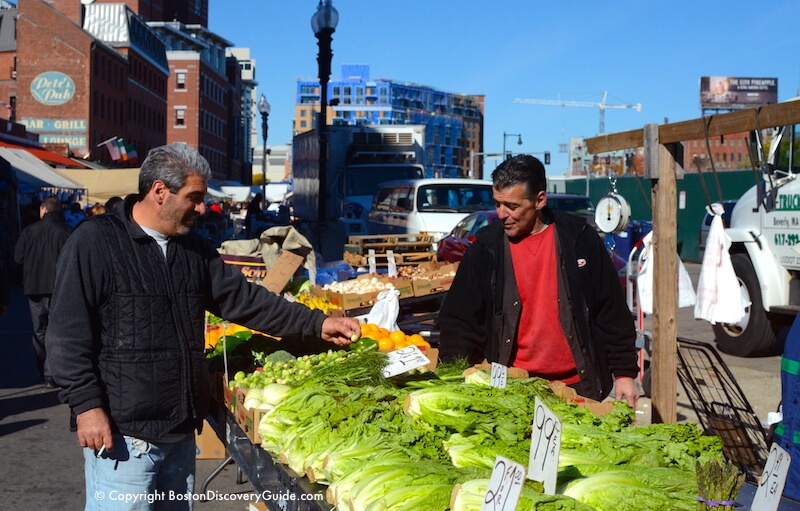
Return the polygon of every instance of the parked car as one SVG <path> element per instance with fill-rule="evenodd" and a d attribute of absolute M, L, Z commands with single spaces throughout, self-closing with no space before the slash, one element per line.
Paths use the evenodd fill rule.
<path fill-rule="evenodd" d="M 703 261 L 705 246 L 713 216 L 713 215 L 707 212 L 704 217 L 700 227 L 698 247 L 700 260 Z M 732 211 L 739 200 L 725 200 L 721 202 L 725 212 L 722 215 L 722 219 L 724 227 L 727 228 L 730 226 L 730 222 Z"/>
<path fill-rule="evenodd" d="M 494 205 L 491 182 L 471 179 L 439 178 L 388 181 L 380 184 L 374 196 L 371 209 L 368 215 L 368 227 L 371 234 L 410 234 L 425 233 L 432 236 L 435 244 L 451 231 L 456 224 L 471 212 L 488 209 Z"/>
<path fill-rule="evenodd" d="M 497 221 L 499 219 L 495 210 L 489 210 L 485 211 L 479 211 L 468 215 L 457 224 L 450 233 L 439 242 L 437 252 L 437 257 L 440 261 L 447 262 L 459 262 L 463 257 L 464 253 L 469 245 L 475 240 L 475 234 L 479 229 Z"/>

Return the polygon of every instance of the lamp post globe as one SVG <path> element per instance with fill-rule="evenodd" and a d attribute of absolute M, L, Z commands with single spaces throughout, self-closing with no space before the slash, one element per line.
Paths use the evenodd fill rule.
<path fill-rule="evenodd" d="M 517 144 L 520 145 L 523 143 L 521 138 L 521 134 L 516 134 L 503 132 L 503 158 L 504 160 L 508 159 L 511 155 L 509 155 L 511 154 L 506 152 L 506 139 L 509 137 L 517 136 L 518 137 Z"/>
<path fill-rule="evenodd" d="M 263 142 L 262 165 L 262 196 L 266 202 L 266 190 L 267 168 L 266 164 L 268 151 L 267 150 L 268 118 L 271 108 L 269 103 L 263 94 L 262 94 L 257 104 L 258 111 L 260 112 L 262 119 L 262 132 Z"/>
<path fill-rule="evenodd" d="M 339 18 L 338 12 L 332 5 L 331 0 L 320 0 L 317 10 L 311 19 L 311 26 L 318 41 L 319 52 L 317 58 L 318 64 L 320 88 L 320 111 L 316 127 L 319 140 L 319 177 L 318 181 L 319 191 L 318 216 L 319 227 L 321 230 L 326 220 L 327 196 L 327 155 L 328 149 L 327 116 L 328 97 L 327 90 L 331 72 L 332 52 L 332 35 L 335 31 Z"/>

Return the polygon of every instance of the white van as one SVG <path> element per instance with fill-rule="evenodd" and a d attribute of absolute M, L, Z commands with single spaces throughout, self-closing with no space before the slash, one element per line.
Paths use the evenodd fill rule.
<path fill-rule="evenodd" d="M 459 221 L 472 212 L 494 208 L 491 182 L 472 179 L 434 178 L 390 181 L 381 183 L 374 197 L 368 217 L 368 227 L 371 234 L 411 234 L 424 233 L 433 236 L 435 243 L 448 234 Z"/>

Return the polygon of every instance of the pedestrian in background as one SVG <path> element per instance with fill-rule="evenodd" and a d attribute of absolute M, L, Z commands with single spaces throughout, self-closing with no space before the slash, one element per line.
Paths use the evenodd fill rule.
<path fill-rule="evenodd" d="M 210 410 L 208 400 L 212 387 L 204 350 L 204 310 L 233 322 L 278 336 L 299 335 L 345 345 L 361 334 L 358 322 L 351 318 L 333 318 L 297 303 L 290 303 L 259 285 L 249 283 L 240 271 L 224 263 L 213 245 L 190 229 L 195 219 L 205 212 L 204 199 L 211 170 L 207 161 L 195 150 L 182 142 L 152 149 L 141 166 L 138 195 L 129 196 L 109 214 L 88 218 L 68 241 L 57 268 L 51 332 L 47 335 L 55 381 L 65 389 L 59 397 L 71 407 L 72 423 L 84 452 L 87 510 L 107 509 L 108 501 L 97 500 L 96 495 L 190 494 L 195 488 L 195 434 Z M 137 509 L 192 509 L 190 500 L 138 504 Z"/>
<path fill-rule="evenodd" d="M 87 217 L 89 217 L 106 213 L 106 208 L 103 204 L 97 203 L 90 208 L 88 212 Z"/>
<path fill-rule="evenodd" d="M 40 220 L 23 229 L 15 247 L 14 258 L 16 263 L 22 265 L 23 277 L 23 291 L 28 298 L 33 326 L 33 345 L 37 361 L 37 366 L 45 382 L 47 388 L 55 388 L 51 374 L 45 344 L 49 321 L 50 305 L 54 285 L 57 260 L 71 231 L 62 214 L 62 205 L 56 197 L 48 197 L 42 201 L 39 210 Z"/>
<path fill-rule="evenodd" d="M 246 208 L 245 227 L 245 231 L 247 238 L 255 238 L 257 234 L 255 231 L 255 224 L 264 220 L 264 216 L 262 208 L 263 195 L 261 193 L 257 193 L 249 203 Z"/>
<path fill-rule="evenodd" d="M 64 217 L 69 227 L 73 229 L 86 217 L 79 203 L 71 203 L 64 213 Z"/>

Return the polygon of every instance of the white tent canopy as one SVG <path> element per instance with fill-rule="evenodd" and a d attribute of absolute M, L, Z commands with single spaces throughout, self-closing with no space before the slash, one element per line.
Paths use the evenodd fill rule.
<path fill-rule="evenodd" d="M 16 149 L 0 147 L 0 157 L 6 161 L 14 168 L 16 177 L 19 182 L 28 184 L 31 188 L 53 188 L 69 190 L 77 190 L 84 189 L 84 186 L 60 174 L 48 165 L 39 159 L 23 149 Z"/>
<path fill-rule="evenodd" d="M 87 203 L 105 203 L 110 197 L 117 196 L 123 198 L 129 194 L 138 193 L 139 168 L 125 168 L 121 169 L 57 169 L 58 174 L 82 184 L 80 187 L 88 191 Z"/>

